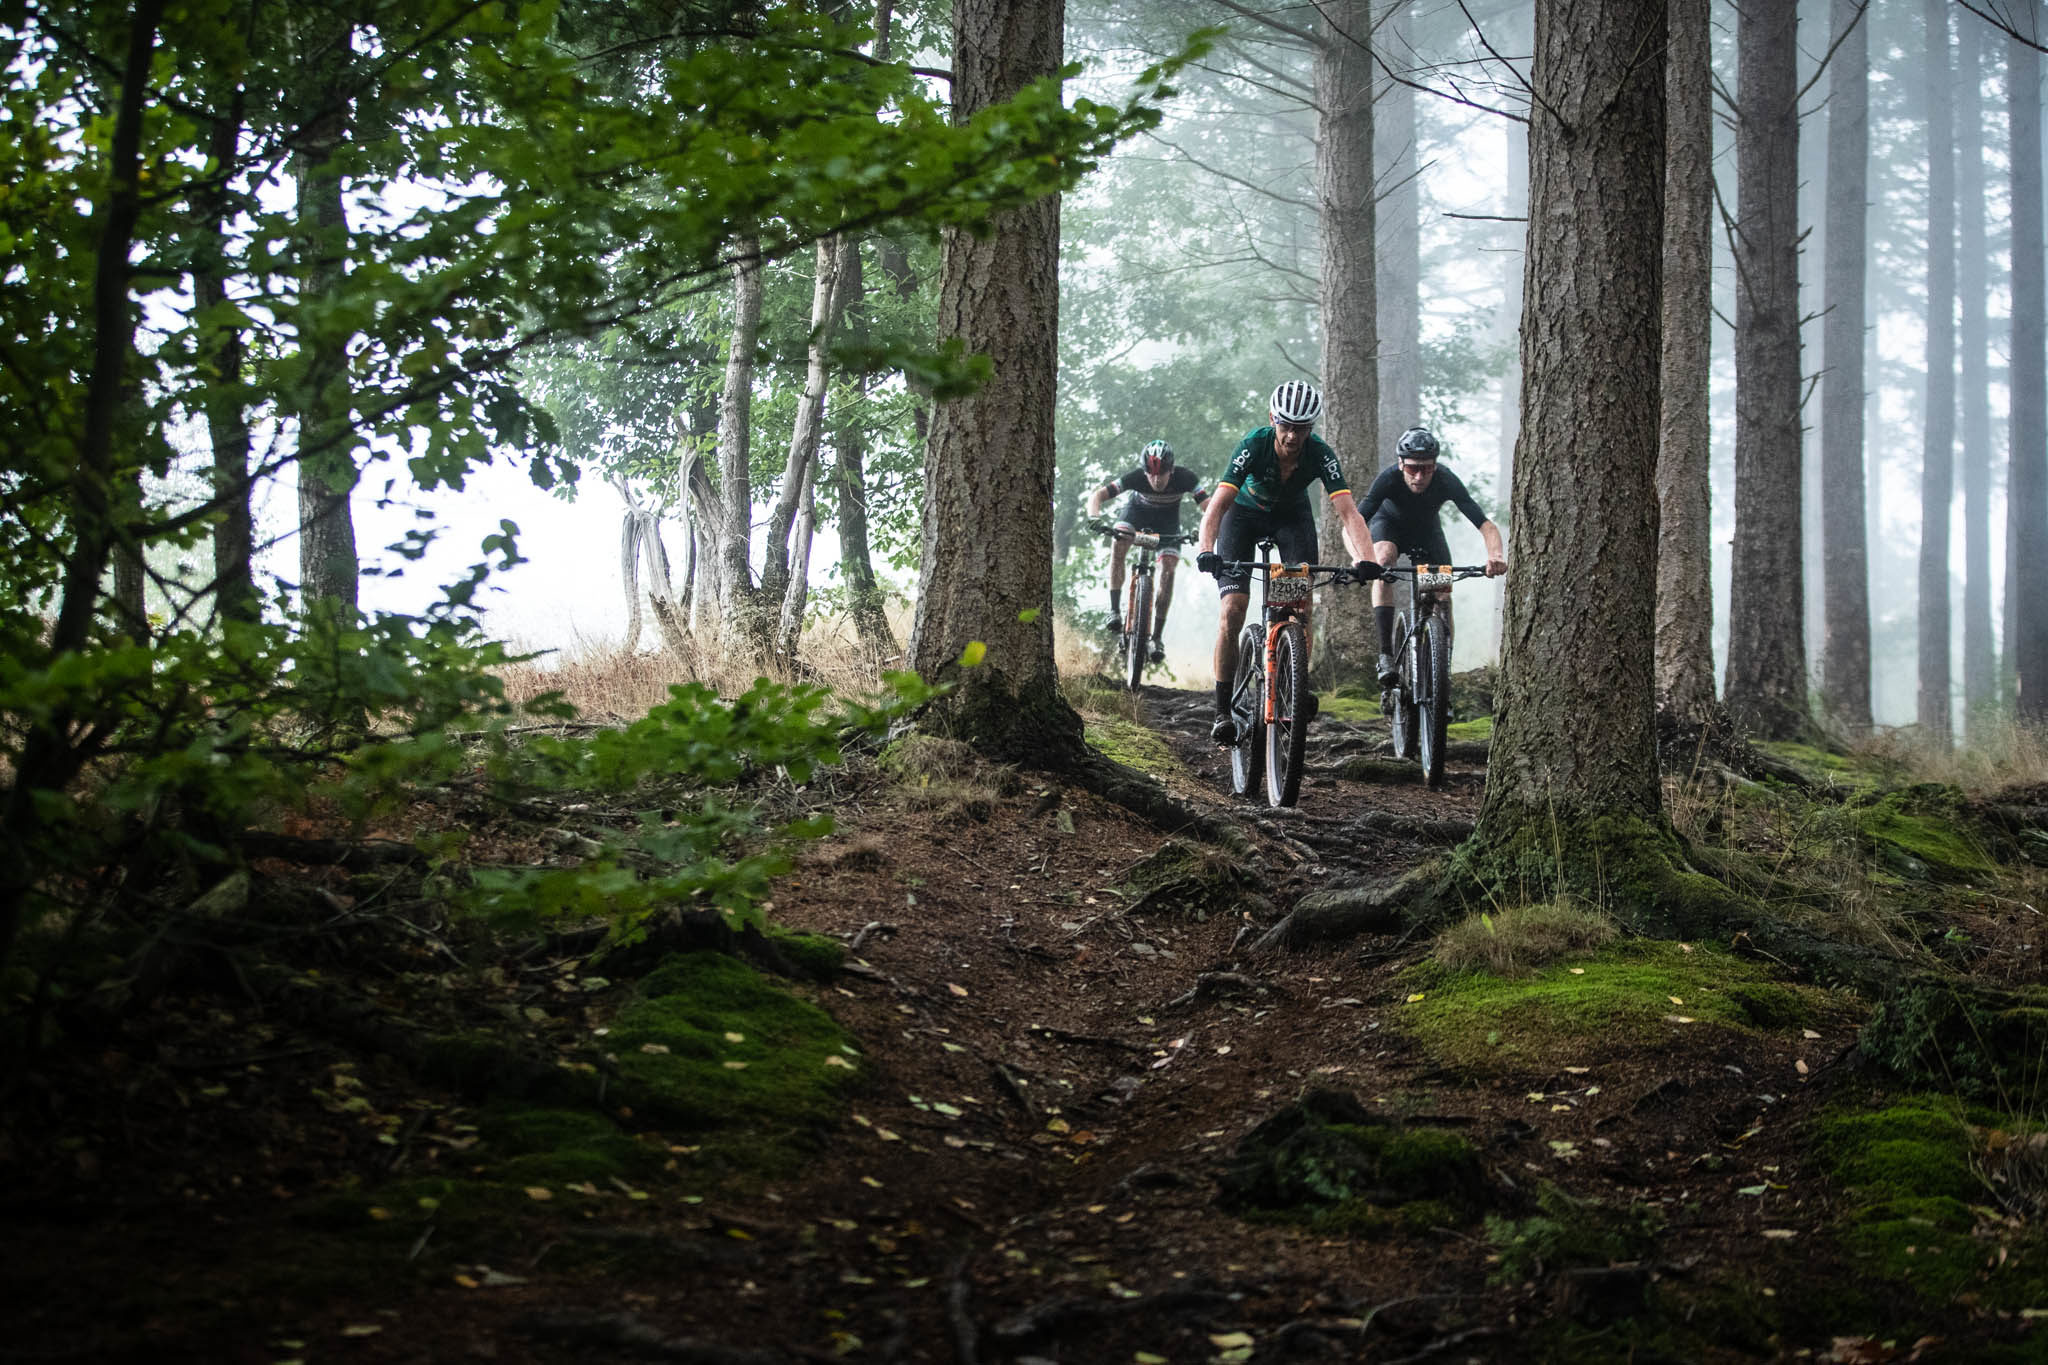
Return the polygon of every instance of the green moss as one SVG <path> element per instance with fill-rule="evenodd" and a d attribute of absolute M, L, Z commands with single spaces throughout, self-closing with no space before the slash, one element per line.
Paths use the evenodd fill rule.
<path fill-rule="evenodd" d="M 1913 875 L 1913 864 L 1923 865 L 1925 874 L 1959 880 L 1995 876 L 1998 867 L 1979 844 L 1963 811 L 1963 798 L 1958 788 L 1933 784 L 1923 784 L 1894 791 L 1852 809 L 1859 831 L 1894 870 Z"/>
<path fill-rule="evenodd" d="M 1792 766 L 1819 783 L 1858 790 L 1868 790 L 1896 780 L 1901 767 L 1894 761 L 1874 756 L 1855 755 L 1821 748 L 1809 744 L 1779 741 L 1756 742 L 1756 748 Z"/>
<path fill-rule="evenodd" d="M 1488 1191 L 1475 1151 L 1463 1135 L 1445 1129 L 1405 1125 L 1369 1111 L 1351 1095 L 1332 1091 L 1314 1091 L 1266 1120 L 1240 1142 L 1223 1174 L 1221 1202 L 1235 1212 L 1334 1230 L 1363 1231 L 1415 1225 L 1426 1227 L 1469 1221 L 1483 1209 Z"/>
<path fill-rule="evenodd" d="M 1443 1065 L 1478 1074 L 1542 1072 L 1592 1056 L 1694 1048 L 1711 1029 L 1792 1028 L 1810 1019 L 1820 1006 L 1821 992 L 1771 983 L 1765 967 L 1707 945 L 1683 946 L 1674 942 L 1636 940 L 1616 943 L 1574 965 L 1553 965 L 1529 977 L 1510 979 L 1482 972 L 1455 973 L 1431 966 L 1412 971 L 1409 982 L 1421 998 L 1405 1004 L 1396 1022 Z M 1772 1022 L 1759 1022 L 1760 1008 Z"/>
<path fill-rule="evenodd" d="M 802 972 L 820 981 L 828 980 L 837 974 L 845 959 L 845 945 L 831 936 L 797 931 L 771 923 L 767 926 L 766 936 L 780 953 Z"/>
<path fill-rule="evenodd" d="M 1381 720 L 1383 716 L 1378 692 L 1355 684 L 1347 684 L 1319 697 L 1320 717 L 1355 723 L 1364 723 Z"/>
<path fill-rule="evenodd" d="M 1131 768 L 1156 775 L 1181 771 L 1181 766 L 1156 730 L 1128 719 L 1099 717 L 1090 720 L 1084 731 L 1086 742 L 1109 758 Z"/>
<path fill-rule="evenodd" d="M 1453 723 L 1446 727 L 1446 737 L 1452 740 L 1477 741 L 1490 741 L 1493 725 L 1492 716 L 1482 716 L 1472 720 Z"/>
<path fill-rule="evenodd" d="M 1546 1183 L 1537 1190 L 1538 1213 L 1522 1220 L 1488 1216 L 1485 1229 L 1500 1258 L 1493 1279 L 1497 1282 L 1515 1282 L 1573 1267 L 1600 1266 L 1645 1258 L 1653 1248 L 1663 1218 L 1653 1207 L 1639 1204 L 1621 1207 L 1571 1197 L 1558 1187 Z"/>
<path fill-rule="evenodd" d="M 1989 1101 L 2030 1110 L 2048 1100 L 2048 1067 L 2048 988 L 2033 985 L 2001 990 L 1945 976 L 1925 975 L 1901 983 L 1882 999 L 1860 1033 L 1859 1045 L 1867 1056 L 1911 1085 L 1941 1088 L 1970 1100 Z"/>
<path fill-rule="evenodd" d="M 842 1092 L 857 1079 L 860 1060 L 849 1036 L 823 1010 L 771 984 L 738 959 L 718 953 L 674 954 L 640 984 L 639 997 L 619 1011 L 607 1039 L 625 1090 L 624 1101 L 643 1120 L 687 1128 L 702 1136 L 707 1157 L 761 1172 L 788 1168 L 840 1109 Z"/>
<path fill-rule="evenodd" d="M 1614 939 L 1618 932 L 1611 918 L 1597 911 L 1569 903 L 1545 902 L 1474 915 L 1440 933 L 1431 953 L 1436 962 L 1452 970 L 1485 970 L 1504 976 L 1523 974 L 1556 962 L 1582 957 Z"/>

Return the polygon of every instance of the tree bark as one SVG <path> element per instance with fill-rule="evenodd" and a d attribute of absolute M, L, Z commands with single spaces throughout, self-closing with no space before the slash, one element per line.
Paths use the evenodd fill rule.
<path fill-rule="evenodd" d="M 1378 434 L 1380 397 L 1377 362 L 1375 246 L 1373 65 L 1371 0 L 1331 0 L 1320 5 L 1313 69 L 1317 124 L 1314 192 L 1318 213 L 1321 260 L 1319 308 L 1322 330 L 1322 380 L 1326 396 L 1321 433 L 1336 451 L 1357 494 L 1362 495 L 1378 465 L 1372 449 Z M 1328 591 L 1316 621 L 1321 661 L 1315 671 L 1327 684 L 1366 673 L 1378 652 L 1370 615 L 1345 588 Z M 1318 510 L 1319 550 L 1324 562 L 1348 563 L 1352 558 L 1325 498 Z"/>
<path fill-rule="evenodd" d="M 1658 692 L 1663 705 L 1684 716 L 1703 716 L 1714 705 L 1710 458 L 1710 328 L 1712 312 L 1712 75 L 1708 0 L 1669 0 L 1666 82 L 1668 114 L 1663 257 L 1661 404 L 1657 482 L 1661 526 L 1657 570 L 1656 652 Z"/>
<path fill-rule="evenodd" d="M 739 262 L 735 265 L 733 326 L 718 419 L 717 460 L 717 516 L 711 524 L 718 567 L 719 638 L 726 651 L 757 663 L 766 661 L 771 625 L 763 594 L 756 588 L 751 566 L 752 503 L 750 474 L 751 394 L 764 291 L 763 266 L 756 241 L 750 238 L 738 243 Z"/>
<path fill-rule="evenodd" d="M 1946 751 L 1952 744 L 1950 661 L 1950 514 L 1953 496 L 1956 405 L 1955 353 L 1956 219 L 1954 122 L 1947 0 L 1923 0 L 1928 149 L 1928 238 L 1925 402 L 1918 581 L 1918 679 L 1915 716 L 1925 743 Z"/>
<path fill-rule="evenodd" d="M 1373 461 L 1357 458 L 1356 482 L 1367 483 L 1379 467 L 1394 462 L 1394 447 L 1403 431 L 1423 423 L 1420 318 L 1420 247 L 1416 93 L 1411 85 L 1383 78 L 1371 112 L 1376 192 L 1374 209 L 1377 256 L 1373 264 L 1378 316 L 1377 370 L 1379 419 Z M 1413 65 L 1412 0 L 1393 0 L 1384 11 L 1374 40 L 1384 59 L 1400 72 Z"/>
<path fill-rule="evenodd" d="M 206 420 L 211 447 L 211 489 L 219 510 L 212 532 L 213 590 L 219 617 L 253 622 L 261 615 L 252 572 L 254 534 L 250 466 L 252 443 L 242 394 L 245 341 L 241 326 L 225 322 L 206 328 L 215 378 L 206 390 Z M 228 301 L 224 238 L 231 200 L 227 180 L 235 166 L 241 121 L 238 95 L 234 115 L 215 118 L 211 131 L 210 150 L 218 181 L 200 199 L 210 235 L 207 254 L 191 274 L 195 301 L 200 315 L 224 308 Z"/>
<path fill-rule="evenodd" d="M 1865 280 L 1868 180 L 1868 32 L 1862 0 L 1832 0 L 1832 31 L 1836 36 L 1829 64 L 1823 350 L 1821 385 L 1820 496 L 1823 590 L 1821 705 L 1828 726 L 1850 737 L 1867 733 L 1871 723 L 1868 547 L 1865 532 L 1864 428 Z"/>
<path fill-rule="evenodd" d="M 863 652 L 872 664 L 895 659 L 900 648 L 886 615 L 885 599 L 873 569 L 869 530 L 865 468 L 866 440 L 859 413 L 840 413 L 835 434 L 833 474 L 839 548 L 839 574 L 847 589 L 849 611 Z M 861 252 L 854 251 L 848 263 L 848 325 L 864 339 L 868 325 L 863 301 L 865 290 Z M 863 373 L 854 380 L 864 401 L 870 377 Z"/>
<path fill-rule="evenodd" d="M 1964 513 L 1963 681 L 1966 743 L 1981 747 L 1997 701 L 1997 655 L 1992 629 L 1992 593 L 1990 583 L 1990 517 L 1993 446 L 1988 369 L 1990 339 L 1986 300 L 1992 289 L 1986 226 L 1987 204 L 1981 83 L 1986 62 L 1986 25 L 1971 18 L 1959 22 L 1958 139 L 1958 266 L 1960 385 L 1958 398 Z"/>
<path fill-rule="evenodd" d="M 1665 49 L 1664 8 L 1616 0 L 1539 0 L 1536 16 L 1529 228 L 1522 333 L 1523 403 L 1512 500 L 1518 554 L 1507 584 L 1506 640 L 1485 795 L 1474 840 L 1499 847 L 1557 819 L 1662 819 L 1655 749 L 1653 648 L 1658 520 L 1656 484 L 1665 110 L 1661 63 L 1640 58 Z M 1600 565 L 1600 591 L 1584 591 L 1586 567 Z M 1641 376 L 1643 382 L 1613 383 L 1616 375 Z"/>
<path fill-rule="evenodd" d="M 764 597 L 786 610 L 792 599 L 792 530 L 811 492 L 823 427 L 829 378 L 828 347 L 846 303 L 850 258 L 858 259 L 858 240 L 840 236 L 820 239 L 814 251 L 814 289 L 805 386 L 800 394 L 779 494 L 768 521 L 761 586 Z M 778 627 L 778 635 L 788 637 L 787 622 Z"/>
<path fill-rule="evenodd" d="M 2044 287 L 2040 57 L 2033 44 L 2015 39 L 2007 42 L 2012 174 L 2012 296 L 2011 391 L 2007 538 L 2012 550 L 2012 575 L 2008 586 L 2012 631 L 2009 644 L 2016 681 L 2016 718 L 2026 728 L 2048 724 L 2048 307 L 2044 307 Z M 2039 0 L 2026 0 L 2013 8 L 2015 26 L 2038 43 L 2043 33 Z"/>
<path fill-rule="evenodd" d="M 937 408 L 926 450 L 920 594 L 908 653 L 914 670 L 929 680 L 958 682 L 957 690 L 927 711 L 926 724 L 963 738 L 994 758 L 1057 767 L 1082 761 L 1081 721 L 1059 692 L 1052 637 L 1051 511 L 1055 471 L 1054 429 L 1057 359 L 1059 199 L 1049 196 L 998 217 L 986 238 L 949 228 L 944 239 L 938 334 L 992 357 L 995 376 L 978 393 Z M 1062 61 L 1064 5 L 1060 0 L 954 0 L 954 115 L 961 120 L 1058 71 Z"/>
<path fill-rule="evenodd" d="M 1796 7 L 1781 4 L 1747 6 L 1738 23 L 1739 85 L 1737 108 L 1738 211 L 1735 226 L 1736 494 L 1726 704 L 1737 722 L 1765 738 L 1788 739 L 1809 734 L 1803 619 L 1799 303 L 1797 281 L 1797 209 Z"/>
<path fill-rule="evenodd" d="M 346 619 L 358 611 L 359 558 L 351 503 L 359 472 L 355 459 L 345 335 L 331 334 L 313 321 L 312 313 L 340 281 L 347 259 L 347 225 L 341 172 L 336 155 L 347 133 L 347 99 L 343 77 L 351 35 L 346 20 L 308 24 L 299 59 L 311 82 L 311 110 L 294 163 L 301 242 L 299 345 L 308 352 L 298 404 L 298 482 L 301 600 L 307 608 L 324 602 Z"/>
<path fill-rule="evenodd" d="M 1497 488 L 1495 520 L 1512 540 L 1513 531 L 1508 499 L 1513 485 L 1514 449 L 1519 436 L 1521 376 L 1518 354 L 1511 359 L 1502 378 L 1498 415 Z M 1516 221 L 1502 226 L 1503 302 L 1494 336 L 1497 343 L 1512 350 L 1517 344 L 1522 303 L 1522 279 L 1525 266 L 1526 221 Z M 1528 134 L 1525 122 L 1504 121 L 1507 172 L 1503 216 L 1526 220 L 1528 177 Z M 1491 629 L 1492 656 L 1497 660 L 1503 644 L 1506 594 L 1497 594 Z"/>

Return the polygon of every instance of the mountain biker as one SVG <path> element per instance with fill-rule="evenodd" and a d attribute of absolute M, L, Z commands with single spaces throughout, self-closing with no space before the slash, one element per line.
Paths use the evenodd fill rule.
<path fill-rule="evenodd" d="M 1131 536 L 1139 529 L 1177 536 L 1180 531 L 1181 499 L 1191 493 L 1198 507 L 1212 496 L 1192 470 L 1177 465 L 1174 449 L 1165 440 L 1153 440 L 1144 447 L 1135 468 L 1093 490 L 1088 498 L 1088 514 L 1095 518 L 1110 499 L 1129 493 L 1115 527 L 1110 569 L 1110 608 L 1108 630 L 1113 636 L 1123 633 L 1121 606 L 1126 557 Z M 1180 553 L 1177 546 L 1161 545 L 1158 555 L 1158 575 L 1149 663 L 1163 662 L 1162 639 Z"/>
<path fill-rule="evenodd" d="M 1224 571 L 1223 562 L 1250 560 L 1260 539 L 1272 538 L 1284 563 L 1314 562 L 1317 558 L 1317 531 L 1306 489 L 1319 478 L 1361 574 L 1377 577 L 1371 533 L 1355 504 L 1333 448 L 1311 431 L 1324 406 L 1321 393 L 1306 381 L 1292 380 L 1278 384 L 1269 401 L 1270 425 L 1253 430 L 1242 439 L 1205 510 L 1198 538 L 1197 568 L 1217 577 L 1221 608 L 1214 658 L 1217 715 L 1211 737 L 1226 747 L 1238 742 L 1229 703 L 1238 664 L 1238 637 L 1248 610 L 1248 573 Z M 1303 606 L 1304 633 L 1312 646 L 1309 611 Z M 1311 693 L 1309 717 L 1318 709 Z"/>
<path fill-rule="evenodd" d="M 1369 522 L 1374 556 L 1381 567 L 1392 567 L 1397 557 L 1405 552 L 1415 564 L 1449 564 L 1450 555 L 1440 521 L 1441 507 L 1447 502 L 1455 503 L 1485 539 L 1488 578 L 1506 573 L 1502 532 L 1485 514 L 1457 475 L 1438 466 L 1441 449 L 1437 438 L 1427 428 L 1415 427 L 1405 431 L 1396 443 L 1397 463 L 1382 471 L 1368 490 L 1359 513 Z M 1373 603 L 1379 639 L 1378 676 L 1382 688 L 1393 686 L 1399 675 L 1391 650 L 1395 611 L 1392 585 L 1383 579 L 1373 584 Z"/>

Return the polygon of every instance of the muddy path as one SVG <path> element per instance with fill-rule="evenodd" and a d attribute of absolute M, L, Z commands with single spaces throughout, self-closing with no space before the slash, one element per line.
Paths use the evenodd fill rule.
<path fill-rule="evenodd" d="M 1383 724 L 1321 718 L 1299 807 L 1281 812 L 1231 799 L 1204 694 L 1148 687 L 1139 716 L 1173 754 L 1160 776 L 1180 799 L 1239 823 L 1253 852 L 1224 859 L 1233 893 L 1134 890 L 1133 872 L 1181 841 L 1099 800 L 1031 774 L 974 773 L 943 797 L 868 769 L 844 775 L 833 793 L 837 832 L 807 850 L 774 899 L 775 920 L 847 944 L 848 965 L 828 983 L 800 988 L 858 1038 L 864 1079 L 797 1171 L 764 1182 L 700 1179 L 682 1145 L 669 1183 L 637 1192 L 589 1181 L 558 1186 L 457 1246 L 394 1241 L 370 1277 L 314 1300 L 285 1282 L 252 1289 L 251 1256 L 313 1255 L 324 1233 L 290 1220 L 287 1198 L 136 1202 L 83 1226 L 52 1213 L 23 1227 L 88 1285 L 164 1264 L 218 1310 L 199 1319 L 165 1311 L 138 1335 L 94 1336 L 78 1296 L 53 1295 L 35 1314 L 34 1358 L 426 1361 L 1001 1362 L 1894 1359 L 1841 1354 L 1843 1262 L 1828 1234 L 1836 1200 L 1808 1158 L 1804 1127 L 1831 1087 L 1868 1085 L 1849 1065 L 1855 1018 L 1774 1031 L 1708 1027 L 1676 1012 L 1545 1067 L 1448 1068 L 1402 1024 L 1428 944 L 1393 935 L 1254 957 L 1245 945 L 1305 893 L 1398 875 L 1447 845 L 1386 823 L 1470 820 L 1483 790 L 1480 750 L 1461 746 L 1440 792 L 1389 766 L 1343 767 L 1382 755 Z M 1462 1156 L 1456 1204 L 1337 1225 L 1247 1206 L 1244 1140 L 1302 1098 L 1328 1092 L 1353 1125 L 1452 1135 Z M 1575 1207 L 1628 1228 L 1614 1254 L 1544 1254 L 1541 1235 Z M 1951 1330 L 1976 1345 L 2016 1335 L 2019 1325 L 1959 1308 Z"/>

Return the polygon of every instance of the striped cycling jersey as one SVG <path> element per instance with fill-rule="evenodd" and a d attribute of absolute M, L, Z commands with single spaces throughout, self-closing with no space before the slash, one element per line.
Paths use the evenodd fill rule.
<path fill-rule="evenodd" d="M 1155 490 L 1146 472 L 1141 468 L 1134 469 L 1121 476 L 1115 486 L 1122 491 L 1136 495 L 1135 502 L 1159 509 L 1177 509 L 1184 496 L 1195 491 L 1199 484 L 1199 477 L 1191 470 L 1181 465 L 1169 471 L 1166 489 L 1162 491 Z"/>

